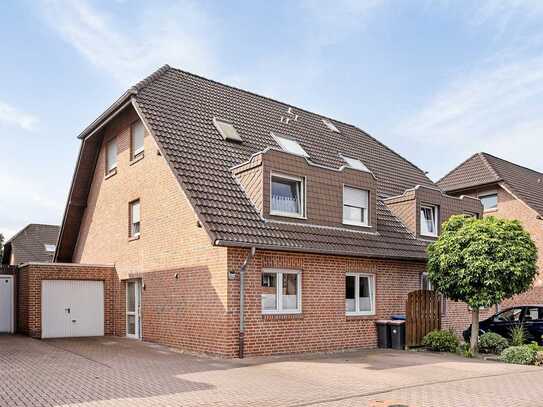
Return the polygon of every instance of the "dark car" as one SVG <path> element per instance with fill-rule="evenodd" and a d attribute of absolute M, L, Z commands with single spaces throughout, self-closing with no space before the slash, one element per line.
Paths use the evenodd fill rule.
<path fill-rule="evenodd" d="M 527 340 L 537 342 L 543 346 L 543 305 L 523 305 L 505 309 L 489 318 L 480 322 L 480 334 L 487 332 L 495 332 L 507 338 L 511 339 L 511 329 L 516 326 L 524 326 L 528 335 Z M 471 335 L 471 324 L 463 333 L 464 340 L 468 342 Z"/>

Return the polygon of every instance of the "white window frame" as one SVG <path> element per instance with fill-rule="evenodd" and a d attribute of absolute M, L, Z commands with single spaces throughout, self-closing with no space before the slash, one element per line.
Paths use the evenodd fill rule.
<path fill-rule="evenodd" d="M 306 178 L 297 176 L 288 175 L 272 171 L 270 174 L 270 182 L 269 189 L 270 193 L 269 200 L 269 209 L 270 215 L 276 216 L 287 217 L 302 219 L 306 218 L 305 211 L 306 213 L 306 203 L 305 201 L 306 195 L 305 191 L 306 187 Z M 273 177 L 300 182 L 300 212 L 298 213 L 285 212 L 273 210 Z"/>
<path fill-rule="evenodd" d="M 106 149 L 105 154 L 106 160 L 106 175 L 108 175 L 116 171 L 118 163 L 118 150 L 117 139 L 113 138 L 106 143 Z M 115 160 L 114 164 L 110 162 L 109 156 L 109 152 L 110 146 L 115 146 Z"/>
<path fill-rule="evenodd" d="M 421 273 L 420 283 L 421 289 L 426 290 L 433 290 L 433 286 L 431 282 L 428 278 L 428 273 L 426 272 L 422 272 L 424 273 Z M 428 283 L 428 288 L 425 288 L 424 285 L 424 281 L 425 279 Z"/>
<path fill-rule="evenodd" d="M 300 270 L 268 268 L 261 270 L 261 274 L 270 273 L 276 274 L 276 310 L 264 310 L 262 302 L 262 295 L 261 298 L 261 311 L 263 315 L 292 314 L 298 314 L 302 313 L 302 274 Z M 297 275 L 297 308 L 294 310 L 290 309 L 284 310 L 283 305 L 282 296 L 283 274 L 293 274 Z M 260 287 L 262 288 L 262 283 L 260 283 Z"/>
<path fill-rule="evenodd" d="M 483 205 L 483 211 L 486 212 L 496 211 L 498 208 L 499 199 L 498 195 L 498 191 L 490 191 L 479 194 L 478 194 L 477 198 L 480 200 L 481 200 L 481 204 Z M 486 209 L 482 203 L 482 198 L 488 197 L 490 196 L 496 196 L 496 205 L 495 207 Z"/>
<path fill-rule="evenodd" d="M 130 148 L 131 160 L 135 160 L 139 158 L 144 152 L 145 134 L 145 125 L 144 127 L 142 120 L 138 120 L 130 124 Z M 134 127 L 137 125 L 141 125 L 141 126 L 143 130 L 143 136 L 142 143 L 141 147 L 140 147 L 136 149 L 134 147 Z"/>
<path fill-rule="evenodd" d="M 284 152 L 298 156 L 309 158 L 309 154 L 305 151 L 299 142 L 295 139 L 277 135 L 272 132 L 272 136 L 276 142 L 281 148 Z M 286 143 L 289 141 L 295 143 L 295 147 L 297 151 L 290 149 Z"/>
<path fill-rule="evenodd" d="M 56 251 L 56 245 L 52 244 L 44 244 L 45 251 L 49 253 L 52 253 Z"/>
<path fill-rule="evenodd" d="M 349 272 L 345 274 L 345 278 L 344 285 L 346 282 L 346 278 L 350 276 L 355 278 L 355 311 L 347 311 L 345 303 L 345 312 L 346 316 L 371 316 L 376 314 L 376 300 L 375 302 L 376 291 L 375 274 L 371 273 L 361 273 Z M 370 286 L 370 297 L 371 311 L 360 311 L 360 299 L 359 294 L 360 288 L 359 281 L 360 277 L 365 277 L 369 278 Z M 347 299 L 345 293 L 345 301 Z"/>
<path fill-rule="evenodd" d="M 344 184 L 343 183 L 342 198 L 342 223 L 348 225 L 367 227 L 370 227 L 369 223 L 370 203 L 370 192 L 369 190 Z M 362 191 L 367 193 L 367 206 L 365 210 L 364 218 L 362 222 L 353 221 L 348 219 L 344 219 L 343 210 L 345 206 L 345 189 L 347 188 Z M 359 208 L 363 208 L 362 206 Z M 348 205 L 351 206 L 353 205 Z"/>
<path fill-rule="evenodd" d="M 141 201 L 140 199 L 136 199 L 129 202 L 129 237 L 132 238 L 139 238 L 141 234 Z M 133 217 L 134 207 L 136 203 L 138 204 L 139 208 L 139 221 L 136 223 L 139 223 L 139 228 L 138 232 L 134 232 L 134 221 Z"/>
<path fill-rule="evenodd" d="M 437 237 L 439 232 L 439 213 L 438 206 L 429 204 L 422 204 L 420 205 L 419 216 L 420 218 L 419 223 L 420 233 L 422 236 Z M 423 215 L 422 217 L 422 212 L 423 208 L 431 209 L 433 213 L 434 219 L 434 223 L 435 233 L 423 233 L 423 229 L 422 226 L 423 222 L 425 222 Z"/>

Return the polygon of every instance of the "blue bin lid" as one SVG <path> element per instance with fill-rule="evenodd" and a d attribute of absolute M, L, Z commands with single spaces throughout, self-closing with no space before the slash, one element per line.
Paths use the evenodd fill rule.
<path fill-rule="evenodd" d="M 392 315 L 391 318 L 393 320 L 406 320 L 406 316 L 404 315 L 396 314 L 398 315 Z"/>

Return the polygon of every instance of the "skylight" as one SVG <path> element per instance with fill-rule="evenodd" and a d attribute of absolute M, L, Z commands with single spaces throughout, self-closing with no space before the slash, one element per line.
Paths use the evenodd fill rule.
<path fill-rule="evenodd" d="M 55 252 L 56 248 L 56 245 L 48 244 L 44 244 L 45 250 L 47 252 Z"/>
<path fill-rule="evenodd" d="M 213 124 L 217 130 L 225 140 L 231 140 L 241 142 L 242 140 L 237 131 L 231 122 L 213 117 Z"/>
<path fill-rule="evenodd" d="M 326 119 L 322 119 L 323 123 L 332 131 L 336 133 L 340 133 L 339 129 L 330 121 Z"/>
<path fill-rule="evenodd" d="M 358 170 L 367 172 L 371 172 L 370 171 L 360 160 L 344 156 L 340 156 L 346 163 L 349 167 Z"/>
<path fill-rule="evenodd" d="M 272 135 L 279 146 L 286 152 L 297 155 L 305 157 L 309 157 L 309 156 L 297 141 L 272 134 Z"/>

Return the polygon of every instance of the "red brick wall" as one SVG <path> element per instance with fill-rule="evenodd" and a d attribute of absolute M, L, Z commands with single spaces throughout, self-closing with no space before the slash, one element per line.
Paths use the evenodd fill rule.
<path fill-rule="evenodd" d="M 376 348 L 376 336 L 375 319 L 389 318 L 392 314 L 404 313 L 407 296 L 409 292 L 420 288 L 420 275 L 425 269 L 425 264 L 421 262 L 410 262 L 363 259 L 313 254 L 300 254 L 266 251 L 257 251 L 256 255 L 246 272 L 246 314 L 245 350 L 247 355 L 268 355 L 274 353 L 288 353 L 322 351 L 358 348 Z M 302 313 L 298 315 L 283 315 L 279 316 L 261 315 L 261 270 L 267 267 L 301 270 L 302 288 Z M 376 316 L 345 316 L 345 272 L 373 273 L 376 278 Z M 236 338 L 239 327 L 239 274 L 237 279 L 229 282 L 229 290 L 228 309 L 232 319 L 232 335 Z M 249 250 L 232 248 L 228 252 L 229 270 L 238 271 Z"/>
<path fill-rule="evenodd" d="M 19 332 L 37 338 L 41 338 L 41 296 L 42 280 L 99 280 L 104 281 L 104 331 L 106 335 L 115 335 L 115 322 L 116 310 L 114 304 L 114 299 L 118 290 L 118 282 L 114 267 L 52 263 L 50 264 L 27 264 L 19 269 L 18 304 L 18 323 Z"/>

